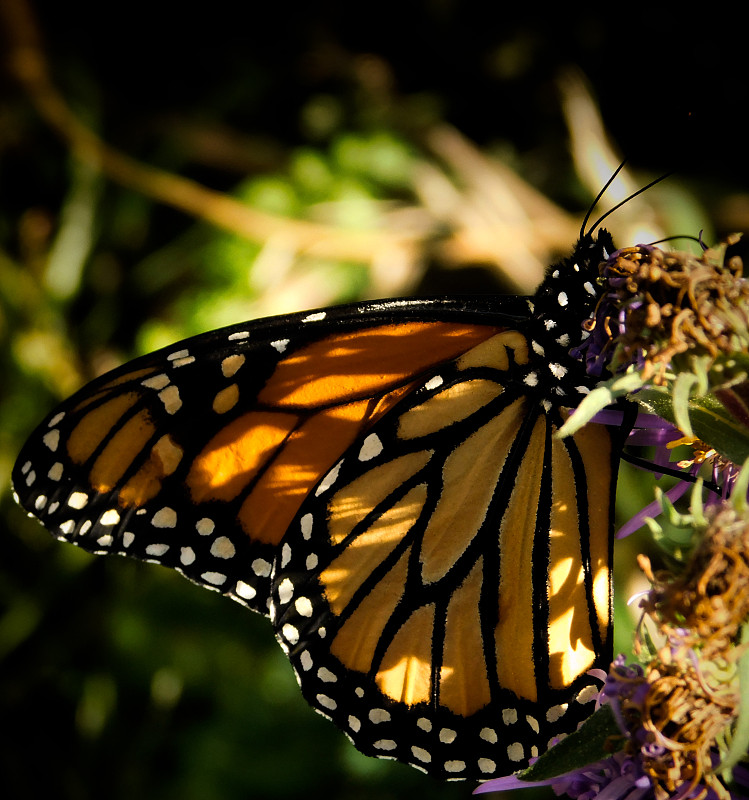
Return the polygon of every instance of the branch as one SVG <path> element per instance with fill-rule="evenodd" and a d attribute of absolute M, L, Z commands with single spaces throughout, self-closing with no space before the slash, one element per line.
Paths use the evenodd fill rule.
<path fill-rule="evenodd" d="M 39 114 L 66 143 L 76 158 L 100 170 L 111 179 L 126 187 L 216 226 L 254 241 L 264 242 L 272 237 L 280 237 L 298 252 L 326 258 L 368 262 L 385 248 L 414 248 L 425 236 L 423 228 L 417 231 L 370 230 L 350 231 L 311 222 L 280 217 L 248 207 L 230 196 L 210 189 L 192 180 L 140 162 L 107 144 L 75 115 L 51 80 L 38 28 L 27 0 L 1 0 L 0 10 L 8 38 L 8 62 L 11 74 L 19 81 Z"/>

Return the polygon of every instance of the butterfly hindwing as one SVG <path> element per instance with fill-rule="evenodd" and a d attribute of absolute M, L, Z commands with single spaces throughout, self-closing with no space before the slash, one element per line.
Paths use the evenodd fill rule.
<path fill-rule="evenodd" d="M 522 375 L 527 374 L 528 340 L 516 330 L 498 334 L 425 377 L 423 384 L 375 423 L 364 440 L 352 447 L 303 504 L 274 564 L 273 623 L 309 702 L 341 727 L 363 753 L 400 759 L 443 778 L 485 778 L 512 771 L 560 734 L 570 732 L 589 711 L 583 704 L 594 696 L 587 669 L 605 667 L 610 647 L 609 524 L 614 451 L 609 430 L 591 425 L 575 438 L 560 441 L 554 435 L 563 421 L 559 412 L 548 414 L 523 391 Z"/>

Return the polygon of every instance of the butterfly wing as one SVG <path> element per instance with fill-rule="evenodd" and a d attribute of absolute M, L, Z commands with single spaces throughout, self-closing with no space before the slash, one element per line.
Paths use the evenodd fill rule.
<path fill-rule="evenodd" d="M 51 414 L 27 441 L 13 470 L 13 484 L 21 504 L 57 536 L 95 553 L 117 553 L 164 564 L 207 587 L 221 591 L 257 611 L 267 613 L 271 565 L 285 533 L 303 499 L 348 448 L 425 371 L 467 349 L 523 308 L 512 298 L 498 315 L 485 301 L 435 300 L 395 301 L 291 315 L 214 331 L 138 359 L 86 385 Z"/>
<path fill-rule="evenodd" d="M 19 501 L 57 536 L 94 552 L 126 554 L 166 565 L 269 616 L 311 704 L 336 722 L 366 754 L 395 757 L 442 777 L 481 778 L 518 768 L 555 734 L 572 730 L 584 714 L 579 702 L 591 696 L 585 669 L 606 664 L 610 655 L 609 531 L 619 444 L 603 426 L 588 426 L 573 439 L 557 441 L 553 434 L 563 421 L 559 409 L 534 392 L 538 376 L 525 299 L 392 301 L 294 315 L 215 331 L 141 358 L 91 383 L 59 407 L 34 433 L 20 455 L 12 476 Z"/>
<path fill-rule="evenodd" d="M 559 410 L 545 411 L 537 399 L 527 394 L 528 339 L 516 329 L 499 333 L 426 376 L 417 388 L 373 424 L 365 438 L 356 441 L 301 506 L 274 564 L 272 607 L 277 636 L 290 657 L 307 701 L 338 724 L 365 754 L 398 759 L 443 778 L 485 778 L 514 771 L 547 747 L 554 736 L 570 732 L 591 710 L 583 706 L 598 692 L 585 672 L 610 663 L 610 526 L 618 444 L 605 426 L 589 425 L 576 436 L 562 440 L 554 437 L 563 420 Z"/>

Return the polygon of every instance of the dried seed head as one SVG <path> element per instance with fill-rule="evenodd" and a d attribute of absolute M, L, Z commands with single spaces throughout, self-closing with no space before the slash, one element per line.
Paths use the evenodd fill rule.
<path fill-rule="evenodd" d="M 626 248 L 617 253 L 604 267 L 603 276 L 610 290 L 602 302 L 606 305 L 604 313 L 596 315 L 596 324 L 615 332 L 609 349 L 613 350 L 612 367 L 635 364 L 644 369 L 645 379 L 654 376 L 655 383 L 663 383 L 666 368 L 681 357 L 695 355 L 709 357 L 708 369 L 718 361 L 725 370 L 725 360 L 749 351 L 749 282 L 743 279 L 740 259 L 733 258 L 724 264 L 725 244 L 698 257 L 684 252 L 667 253 L 652 245 Z"/>

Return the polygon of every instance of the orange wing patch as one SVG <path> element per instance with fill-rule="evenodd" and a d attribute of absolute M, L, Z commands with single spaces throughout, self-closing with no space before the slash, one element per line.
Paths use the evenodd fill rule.
<path fill-rule="evenodd" d="M 495 633 L 495 646 L 497 663 L 503 665 L 502 683 L 519 696 L 535 701 L 537 697 L 537 676 L 531 667 L 534 663 L 533 653 L 535 644 L 533 620 L 534 613 L 532 568 L 533 564 L 533 546 L 543 467 L 545 418 L 538 417 L 516 479 L 516 488 L 513 492 L 499 529 L 500 560 L 503 566 L 500 576 L 499 597 L 499 621 Z"/>
<path fill-rule="evenodd" d="M 386 652 L 375 679 L 378 686 L 382 692 L 393 700 L 410 705 L 429 702 L 431 695 L 432 634 L 435 622 L 435 607 L 433 603 L 416 609 L 396 634 Z"/>
<path fill-rule="evenodd" d="M 411 490 L 350 543 L 328 566 L 321 575 L 321 580 L 326 588 L 326 599 L 333 612 L 341 615 L 363 583 L 372 573 L 396 548 L 422 511 L 426 498 L 425 485 L 418 485 Z M 397 584 L 389 577 L 383 579 L 383 591 L 397 592 Z M 383 630 L 374 630 L 370 623 L 363 627 L 371 629 L 375 644 L 379 639 Z"/>
<path fill-rule="evenodd" d="M 277 407 L 292 407 L 309 409 L 383 394 L 442 362 L 452 360 L 497 333 L 498 329 L 487 326 L 434 322 L 415 322 L 382 326 L 327 337 L 304 347 L 279 363 L 274 373 L 258 396 L 259 403 Z"/>
<path fill-rule="evenodd" d="M 478 533 L 485 521 L 492 495 L 504 468 L 505 459 L 527 407 L 524 400 L 518 399 L 456 447 L 446 458 L 443 468 L 443 489 L 424 535 L 420 557 L 422 577 L 425 583 L 432 583 L 443 578 L 466 547 Z"/>
<path fill-rule="evenodd" d="M 129 392 L 117 395 L 86 413 L 73 429 L 70 434 L 67 441 L 67 452 L 73 463 L 82 464 L 88 460 L 114 426 L 140 399 L 140 394 L 136 392 Z"/>
<path fill-rule="evenodd" d="M 596 480 L 588 480 L 586 489 L 589 526 L 591 532 L 590 555 L 593 590 L 593 597 L 601 638 L 605 640 L 609 623 L 610 599 L 609 548 L 609 517 L 613 500 L 612 493 L 604 488 L 610 485 L 614 477 L 612 470 L 612 442 L 602 426 L 590 422 L 572 437 L 582 456 L 587 476 L 596 476 Z"/>
<path fill-rule="evenodd" d="M 553 686 L 561 688 L 591 667 L 595 657 L 593 638 L 588 613 L 581 613 L 581 609 L 587 610 L 584 581 L 585 572 L 580 545 L 578 514 L 573 472 L 567 452 L 558 440 L 552 440 L 552 462 L 553 490 L 550 539 L 549 604 L 549 635 L 550 679 Z M 577 531 L 578 535 L 570 535 Z"/>
<path fill-rule="evenodd" d="M 446 620 L 446 632 L 440 676 L 440 702 L 465 718 L 489 704 L 491 697 L 488 674 L 484 660 L 474 656 L 482 652 L 483 643 L 478 610 L 483 578 L 483 560 L 479 558 L 467 578 L 454 592 L 449 603 Z M 469 670 L 466 663 L 467 654 L 472 666 Z"/>
<path fill-rule="evenodd" d="M 373 401 L 363 400 L 331 408 L 312 415 L 290 435 L 263 473 L 243 504 L 238 516 L 242 527 L 254 540 L 277 544 L 283 537 L 311 487 L 316 485 L 360 435 L 363 429 L 370 425 L 400 398 L 401 392 L 396 391 L 380 399 L 375 405 Z"/>
<path fill-rule="evenodd" d="M 401 597 L 406 583 L 409 549 L 400 558 L 383 579 L 382 585 L 383 591 L 369 593 L 356 608 L 354 612 L 341 627 L 331 645 L 330 650 L 345 665 L 356 672 L 367 673 L 372 665 L 374 654 L 383 630 Z M 327 580 L 331 581 L 330 588 L 333 593 L 337 582 L 339 593 L 348 592 L 348 587 L 343 585 L 349 578 L 344 572 L 338 574 L 328 573 Z"/>
<path fill-rule="evenodd" d="M 147 459 L 137 472 L 128 480 L 120 491 L 119 500 L 121 505 L 139 506 L 156 496 L 161 489 L 163 479 L 174 473 L 179 465 L 184 454 L 183 450 L 173 439 L 170 434 L 165 434 L 155 444 L 149 452 Z"/>
<path fill-rule="evenodd" d="M 114 433 L 94 461 L 89 477 L 92 486 L 100 493 L 111 491 L 121 480 L 127 468 L 141 453 L 148 442 L 157 431 L 146 409 L 141 409 L 127 419 Z"/>
<path fill-rule="evenodd" d="M 277 450 L 289 436 L 299 422 L 297 415 L 273 411 L 252 411 L 242 415 L 225 426 L 206 444 L 194 460 L 186 480 L 194 502 L 199 503 L 206 500 L 217 500 L 228 501 L 237 497 L 274 456 Z"/>

